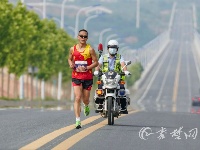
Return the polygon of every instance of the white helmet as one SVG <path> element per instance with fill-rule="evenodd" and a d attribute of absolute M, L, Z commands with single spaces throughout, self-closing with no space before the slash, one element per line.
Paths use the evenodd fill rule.
<path fill-rule="evenodd" d="M 111 48 L 109 47 L 114 48 L 118 48 L 118 44 L 119 45 L 117 41 L 115 40 L 110 40 L 107 45 L 108 48 Z"/>
<path fill-rule="evenodd" d="M 107 47 L 110 54 L 111 55 L 113 56 L 116 55 L 119 47 L 118 46 L 118 42 L 115 40 L 110 40 L 108 43 Z"/>

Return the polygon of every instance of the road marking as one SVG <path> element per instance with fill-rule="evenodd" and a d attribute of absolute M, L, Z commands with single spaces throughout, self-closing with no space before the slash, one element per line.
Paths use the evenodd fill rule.
<path fill-rule="evenodd" d="M 82 139 L 98 129 L 99 129 L 107 125 L 107 119 L 105 119 L 105 120 L 97 124 L 87 128 L 72 136 L 61 143 L 53 148 L 52 150 L 64 150 L 68 149 L 74 145 Z M 139 111 L 140 110 L 137 110 L 129 112 L 129 114 L 135 113 Z M 118 118 L 120 118 L 124 116 L 125 116 L 127 115 L 123 115 Z M 116 117 L 115 120 L 117 119 Z"/>
<path fill-rule="evenodd" d="M 176 104 L 178 92 L 179 79 L 180 73 L 181 59 L 181 49 L 179 49 L 178 64 L 177 66 L 175 79 L 173 91 L 172 104 L 172 111 L 175 112 L 176 112 Z"/>
<path fill-rule="evenodd" d="M 170 67 L 171 69 L 172 59 L 173 61 L 175 51 L 173 50 L 172 54 L 169 55 L 172 55 L 170 58 L 167 69 L 166 68 L 165 74 L 163 79 L 162 84 L 159 90 L 159 92 L 156 99 L 156 104 L 159 105 L 161 105 L 159 103 L 161 96 L 161 95 L 163 92 L 163 90 L 166 84 L 167 76 L 169 75 Z"/>
<path fill-rule="evenodd" d="M 69 125 L 69 126 L 56 130 L 38 139 L 27 145 L 26 145 L 19 149 L 20 150 L 28 150 L 37 149 L 46 144 L 57 137 L 65 133 L 75 129 L 75 125 Z M 93 116 L 89 118 L 82 121 L 81 124 L 84 125 L 88 124 L 102 117 L 99 115 L 97 116 Z"/>

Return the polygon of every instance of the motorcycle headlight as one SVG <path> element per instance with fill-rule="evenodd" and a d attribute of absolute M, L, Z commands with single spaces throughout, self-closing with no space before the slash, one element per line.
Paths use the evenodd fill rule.
<path fill-rule="evenodd" d="M 120 89 L 118 92 L 118 95 L 121 96 L 125 96 L 126 93 L 124 89 Z"/>

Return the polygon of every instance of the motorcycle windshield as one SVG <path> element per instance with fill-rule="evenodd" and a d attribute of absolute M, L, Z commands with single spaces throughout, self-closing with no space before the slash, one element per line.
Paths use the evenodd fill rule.
<path fill-rule="evenodd" d="M 114 79 L 116 77 L 117 73 L 114 71 L 108 71 L 110 72 L 106 72 L 105 75 L 107 79 Z"/>

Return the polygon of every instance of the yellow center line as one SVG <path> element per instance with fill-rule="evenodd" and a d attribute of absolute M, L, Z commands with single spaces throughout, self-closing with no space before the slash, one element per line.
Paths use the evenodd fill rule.
<path fill-rule="evenodd" d="M 179 50 L 178 63 L 176 71 L 175 81 L 173 91 L 172 106 L 173 104 L 172 109 L 173 110 L 171 111 L 176 112 L 176 104 L 178 92 L 179 79 L 180 73 L 181 59 L 181 50 Z"/>
<path fill-rule="evenodd" d="M 105 119 L 105 120 L 97 124 L 87 128 L 72 136 L 61 143 L 53 148 L 52 150 L 66 150 L 73 146 L 74 145 L 82 139 L 98 129 L 99 129 L 107 125 L 107 119 Z M 138 110 L 136 110 L 134 111 L 128 113 L 130 114 L 138 112 Z M 118 118 L 120 118 L 127 115 L 122 115 L 122 116 Z M 117 119 L 116 117 L 115 120 Z"/>
<path fill-rule="evenodd" d="M 56 130 L 36 140 L 29 144 L 24 146 L 25 147 L 23 147 L 18 150 L 33 150 L 37 149 L 46 144 L 57 137 L 65 133 L 75 129 L 75 125 L 69 125 L 69 126 Z M 97 119 L 101 118 L 101 116 L 99 115 L 97 116 L 93 116 L 82 121 L 81 124 L 84 125 L 88 124 Z"/>

